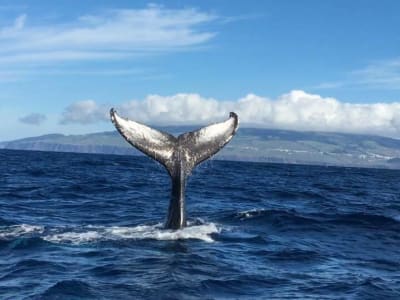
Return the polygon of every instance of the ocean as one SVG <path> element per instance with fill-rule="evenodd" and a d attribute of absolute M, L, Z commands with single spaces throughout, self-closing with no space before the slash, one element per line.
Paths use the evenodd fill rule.
<path fill-rule="evenodd" d="M 145 157 L 0 150 L 0 299 L 400 299 L 400 170 L 350 168 L 239 162 L 211 160 L 200 165 L 189 179 L 186 196 L 189 227 L 176 231 L 162 229 L 169 203 L 170 179 L 162 166 Z"/>

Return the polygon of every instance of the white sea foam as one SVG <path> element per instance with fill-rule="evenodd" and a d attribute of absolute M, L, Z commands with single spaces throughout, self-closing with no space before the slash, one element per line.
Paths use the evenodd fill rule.
<path fill-rule="evenodd" d="M 23 224 L 8 226 L 0 226 L 0 239 L 10 239 L 22 236 L 38 236 L 46 241 L 54 243 L 80 244 L 85 243 L 91 243 L 101 241 L 126 239 L 141 240 L 145 239 L 166 240 L 196 239 L 208 242 L 213 242 L 211 234 L 220 232 L 220 228 L 215 223 L 189 223 L 188 226 L 182 229 L 176 230 L 172 230 L 164 229 L 161 223 L 154 225 L 142 225 L 130 227 L 126 226 L 113 226 L 109 227 L 103 226 L 95 226 L 91 225 L 82 227 L 68 228 L 48 228 L 46 229 L 42 226 Z"/>
<path fill-rule="evenodd" d="M 210 235 L 213 233 L 217 233 L 220 231 L 214 223 L 208 223 L 206 224 L 189 226 L 179 230 L 172 230 L 162 229 L 161 224 L 158 224 L 154 226 L 147 226 L 125 227 L 111 227 L 105 231 L 113 236 L 128 239 L 147 239 L 168 240 L 191 239 L 197 239 L 202 240 L 208 242 L 214 242 Z"/>
<path fill-rule="evenodd" d="M 18 224 L 20 225 L 5 226 L 1 226 L 0 229 L 0 239 L 7 239 L 14 238 L 26 235 L 36 234 L 40 234 L 44 232 L 44 227 L 42 226 L 23 224 Z"/>
<path fill-rule="evenodd" d="M 102 234 L 98 232 L 94 231 L 89 231 L 85 232 L 67 232 L 55 234 L 48 235 L 43 237 L 43 239 L 49 242 L 60 243 L 66 243 L 77 244 L 93 242 L 101 239 L 102 238 Z"/>
<path fill-rule="evenodd" d="M 144 239 L 167 240 L 194 239 L 198 239 L 207 242 L 213 242 L 211 234 L 220 232 L 220 229 L 213 223 L 207 223 L 205 224 L 189 226 L 179 230 L 168 230 L 162 228 L 162 224 L 150 225 L 141 225 L 132 227 L 114 226 L 110 227 L 96 226 L 87 226 L 76 231 L 70 231 L 50 234 L 43 237 L 44 240 L 55 243 L 69 243 L 74 244 L 91 243 L 101 241 L 127 239 L 140 240 Z"/>
<path fill-rule="evenodd" d="M 237 213 L 237 215 L 241 220 L 249 218 L 251 218 L 260 214 L 266 211 L 265 209 L 261 208 L 254 208 L 252 209 L 240 212 Z"/>

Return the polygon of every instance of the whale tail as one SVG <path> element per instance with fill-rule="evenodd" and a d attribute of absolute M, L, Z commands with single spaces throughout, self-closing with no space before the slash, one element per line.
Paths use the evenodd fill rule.
<path fill-rule="evenodd" d="M 133 146 L 142 152 L 160 163 L 167 169 L 172 181 L 171 197 L 166 228 L 171 229 L 176 229 L 181 228 L 186 225 L 184 196 L 187 176 L 190 174 L 194 167 L 209 158 L 221 149 L 232 139 L 238 128 L 238 117 L 235 113 L 231 112 L 229 117 L 226 121 L 209 125 L 198 130 L 181 134 L 177 137 L 165 132 L 154 129 L 140 123 L 120 117 L 113 108 L 110 112 L 111 120 L 121 135 Z"/>
<path fill-rule="evenodd" d="M 123 137 L 133 146 L 142 152 L 163 165 L 167 170 L 171 176 L 175 174 L 178 162 L 184 162 L 189 172 L 196 166 L 216 153 L 226 145 L 232 138 L 236 132 L 238 127 L 238 118 L 236 114 L 231 111 L 229 119 L 223 122 L 212 124 L 195 131 L 184 133 L 176 137 L 168 133 L 152 128 L 140 123 L 120 117 L 113 108 L 110 112 L 111 119 L 116 128 Z"/>

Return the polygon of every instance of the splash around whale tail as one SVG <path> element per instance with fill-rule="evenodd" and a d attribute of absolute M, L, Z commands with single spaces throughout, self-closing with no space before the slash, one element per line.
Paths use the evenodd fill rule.
<path fill-rule="evenodd" d="M 114 109 L 110 109 L 111 120 L 121 135 L 133 146 L 145 154 L 162 164 L 167 170 L 171 178 L 172 187 L 171 190 L 171 197 L 166 225 L 166 229 L 179 229 L 186 226 L 185 207 L 185 194 L 186 180 L 195 166 L 209 158 L 221 149 L 232 139 L 238 128 L 238 117 L 235 113 L 231 112 L 229 117 L 226 121 L 209 125 L 198 130 L 182 134 L 177 137 L 165 132 L 160 131 L 134 121 L 123 118 L 118 115 Z"/>
<path fill-rule="evenodd" d="M 185 171 L 189 172 L 196 166 L 216 153 L 221 149 L 232 139 L 238 128 L 238 116 L 232 111 L 229 117 L 226 121 L 209 125 L 198 130 L 181 134 L 177 137 L 165 132 L 149 127 L 145 125 L 119 116 L 115 110 L 111 109 L 110 113 L 111 119 L 116 128 L 123 137 L 133 146 L 142 152 L 165 166 L 171 176 L 176 174 L 177 163 L 185 164 Z"/>

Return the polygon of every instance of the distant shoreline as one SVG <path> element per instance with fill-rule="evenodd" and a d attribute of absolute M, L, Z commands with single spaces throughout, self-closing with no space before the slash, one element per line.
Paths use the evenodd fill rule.
<path fill-rule="evenodd" d="M 276 165 L 280 166 L 282 165 L 297 166 L 318 167 L 337 168 L 345 169 L 349 168 L 354 169 L 361 169 L 384 170 L 389 170 L 400 171 L 400 167 L 378 167 L 380 166 L 372 167 L 368 166 L 346 165 L 323 165 L 316 163 L 305 163 L 283 162 L 264 161 L 248 160 L 232 159 L 222 156 L 212 158 L 203 164 L 209 163 L 213 161 L 224 162 L 243 163 L 260 164 Z M 67 154 L 91 155 L 108 156 L 113 156 L 132 157 L 139 158 L 148 159 L 146 156 L 140 153 L 126 154 L 119 154 L 97 153 L 83 152 L 61 151 L 35 150 L 25 149 L 14 149 L 0 148 L 0 153 L 9 151 L 14 152 L 14 151 L 19 152 L 19 151 L 24 152 L 52 153 Z"/>
<path fill-rule="evenodd" d="M 400 140 L 378 136 L 343 133 L 315 132 L 306 132 L 272 129 L 250 128 L 241 128 L 233 139 L 214 159 L 221 160 L 303 165 L 334 166 L 362 168 L 395 169 L 400 169 Z M 22 139 L 0 143 L 0 149 L 44 151 L 54 152 L 120 155 L 141 155 L 141 153 L 129 145 L 116 131 L 78 135 L 72 135 L 52 134 Z M 161 128 L 175 135 L 187 131 L 188 127 L 182 126 Z"/>

